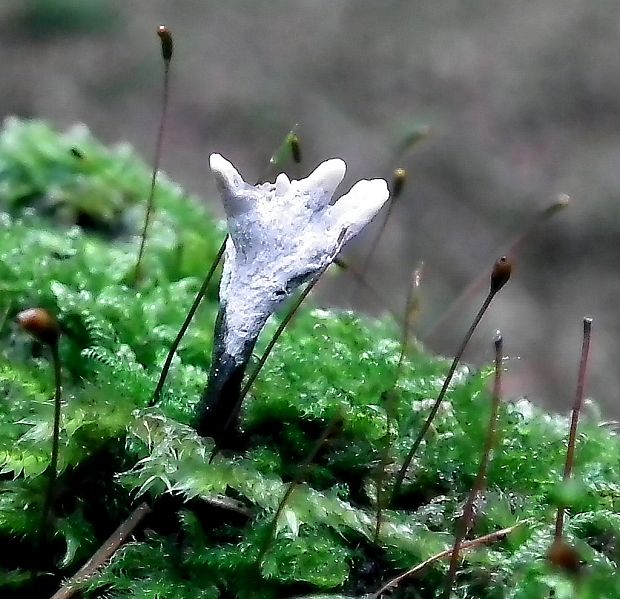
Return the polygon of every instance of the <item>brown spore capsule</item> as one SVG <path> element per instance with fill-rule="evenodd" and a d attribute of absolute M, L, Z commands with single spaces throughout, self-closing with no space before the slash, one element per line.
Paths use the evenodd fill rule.
<path fill-rule="evenodd" d="M 160 25 L 157 31 L 157 35 L 159 36 L 161 43 L 162 57 L 165 62 L 170 62 L 173 52 L 173 40 L 172 35 L 169 29 L 164 25 Z"/>
<path fill-rule="evenodd" d="M 490 288 L 492 293 L 496 293 L 507 283 L 510 278 L 512 269 L 512 264 L 505 255 L 495 262 L 491 275 Z"/>
<path fill-rule="evenodd" d="M 38 341 L 43 344 L 52 346 L 57 344 L 60 334 L 60 329 L 57 321 L 53 315 L 43 308 L 31 308 L 20 312 L 17 316 L 16 319 L 20 327 Z"/>
<path fill-rule="evenodd" d="M 398 198 L 402 193 L 405 184 L 407 179 L 407 171 L 403 168 L 398 168 L 394 170 L 391 189 L 392 197 L 394 199 Z"/>
<path fill-rule="evenodd" d="M 293 159 L 296 164 L 300 164 L 302 160 L 302 157 L 300 141 L 298 135 L 294 133 L 290 133 L 288 139 L 289 145 Z"/>

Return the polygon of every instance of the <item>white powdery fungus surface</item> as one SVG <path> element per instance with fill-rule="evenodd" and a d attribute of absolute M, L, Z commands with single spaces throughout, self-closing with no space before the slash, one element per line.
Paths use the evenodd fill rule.
<path fill-rule="evenodd" d="M 384 179 L 362 180 L 355 184 L 349 192 L 332 204 L 332 196 L 344 177 L 346 166 L 342 159 L 333 159 L 323 162 L 305 179 L 290 181 L 286 174 L 279 174 L 275 181 L 253 185 L 246 183 L 233 165 L 219 154 L 211 154 L 210 162 L 225 209 L 230 237 L 227 244 L 219 298 L 225 315 L 223 350 L 232 357 L 242 358 L 244 345 L 256 338 L 267 320 L 281 302 L 290 296 L 298 286 L 309 279 L 335 257 L 339 248 L 356 235 L 368 224 L 388 199 L 390 193 Z"/>

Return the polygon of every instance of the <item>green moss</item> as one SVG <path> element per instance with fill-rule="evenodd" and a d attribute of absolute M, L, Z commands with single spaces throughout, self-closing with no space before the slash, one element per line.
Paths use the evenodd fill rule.
<path fill-rule="evenodd" d="M 488 372 L 461 367 L 432 430 L 415 460 L 399 503 L 386 511 L 379 541 L 375 542 L 375 479 L 390 425 L 393 441 L 388 458 L 388 481 L 398 469 L 442 383 L 449 363 L 413 346 L 394 389 L 390 420 L 383 396 L 394 384 L 399 350 L 398 331 L 392 322 L 367 319 L 354 313 L 303 308 L 277 344 L 246 401 L 241 420 L 246 445 L 242 451 L 226 452 L 208 464 L 212 441 L 200 439 L 190 426 L 193 410 L 206 381 L 216 303 L 215 284 L 176 355 L 160 405 L 147 409 L 165 355 L 225 233 L 199 204 L 162 176 L 156 194 L 157 211 L 146 252 L 145 278 L 138 292 L 126 285 L 136 257 L 136 235 L 149 182 L 149 170 L 128 148 L 106 149 L 80 127 L 60 135 L 43 123 L 11 120 L 0 135 L 0 314 L 7 314 L 0 327 L 0 541 L 16 548 L 0 560 L 2 593 L 50 595 L 66 576 L 72 575 L 128 513 L 140 495 L 150 502 L 155 512 L 146 525 L 87 586 L 85 597 L 263 598 L 308 595 L 329 597 L 360 596 L 378 589 L 387 578 L 450 546 L 457 516 L 475 475 L 489 411 Z M 484 534 L 522 522 L 526 523 L 503 542 L 473 552 L 463 564 L 458 581 L 458 597 L 541 597 L 554 590 L 556 597 L 620 597 L 618 578 L 620 523 L 620 446 L 617 435 L 591 418 L 581 424 L 575 485 L 560 486 L 568 426 L 565 417 L 546 414 L 523 400 L 503 405 L 500 416 L 501 439 L 491 466 L 487 491 L 473 534 Z M 54 505 L 54 538 L 44 547 L 42 569 L 53 573 L 38 579 L 34 591 L 28 572 L 37 543 L 47 468 L 50 460 L 53 380 L 47 352 L 10 324 L 17 310 L 42 305 L 55 313 L 62 327 L 63 397 L 59 492 Z M 566 531 L 589 565 L 578 582 L 551 569 L 544 559 L 552 538 L 555 507 L 560 499 L 570 505 Z M 338 414 L 343 422 L 293 493 L 269 544 L 268 537 L 280 498 L 323 429 Z M 445 564 L 437 564 L 421 577 L 399 585 L 395 597 L 434 597 L 442 585 Z M 223 496 L 240 503 L 243 514 L 220 508 Z M 259 353 L 274 329 L 272 323 L 259 343 Z"/>

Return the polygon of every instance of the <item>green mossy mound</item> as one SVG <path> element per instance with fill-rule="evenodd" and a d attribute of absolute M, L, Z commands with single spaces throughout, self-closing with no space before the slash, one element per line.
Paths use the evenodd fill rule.
<path fill-rule="evenodd" d="M 455 524 L 476 472 L 489 411 L 488 372 L 461 368 L 432 430 L 417 457 L 396 508 L 387 510 L 378 543 L 374 539 L 377 472 L 389 439 L 388 480 L 399 467 L 441 385 L 448 363 L 414 347 L 405 363 L 389 409 L 382 397 L 393 385 L 399 353 L 398 330 L 391 322 L 370 320 L 350 312 L 303 309 L 280 340 L 247 399 L 241 421 L 246 447 L 207 461 L 213 442 L 198 438 L 191 426 L 193 408 L 206 381 L 217 295 L 215 284 L 181 345 L 159 406 L 147 408 L 165 356 L 225 232 L 196 201 L 162 177 L 156 192 L 157 212 L 146 251 L 145 277 L 138 292 L 128 286 L 137 250 L 136 236 L 150 177 L 148 167 L 126 147 L 106 149 L 81 126 L 60 135 L 43 123 L 8 120 L 0 137 L 0 538 L 0 592 L 3 597 L 48 597 L 74 573 L 143 498 L 154 510 L 137 534 L 83 590 L 84 597 L 193 598 L 359 597 L 377 590 L 388 578 L 450 546 Z M 568 428 L 566 418 L 547 414 L 522 400 L 501 407 L 501 437 L 473 532 L 475 537 L 523 522 L 508 538 L 467 555 L 458 576 L 458 598 L 620 597 L 620 446 L 617 435 L 588 415 L 581 424 L 574 485 L 560 486 Z M 56 313 L 62 327 L 63 399 L 59 492 L 54 502 L 54 537 L 41 549 L 37 544 L 51 443 L 53 382 L 47 352 L 13 326 L 16 312 L 37 305 Z M 567 535 L 586 563 L 577 577 L 554 570 L 545 559 L 552 537 L 557 502 L 568 502 Z M 323 429 L 338 415 L 343 422 L 292 495 L 260 564 L 278 502 Z M 445 563 L 438 563 L 419 577 L 400 583 L 394 597 L 437 597 L 445 578 Z M 263 348 L 274 325 L 270 325 L 257 349 Z M 33 580 L 30 572 L 35 561 L 40 574 Z"/>

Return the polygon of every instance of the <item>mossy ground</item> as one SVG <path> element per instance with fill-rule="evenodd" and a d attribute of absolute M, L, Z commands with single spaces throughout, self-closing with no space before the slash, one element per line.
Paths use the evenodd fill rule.
<path fill-rule="evenodd" d="M 396 324 L 350 313 L 304 308 L 286 331 L 254 385 L 242 413 L 243 447 L 207 461 L 213 442 L 198 437 L 191 427 L 194 406 L 206 381 L 217 296 L 215 284 L 179 349 L 160 405 L 147 409 L 165 355 L 225 233 L 200 205 L 163 177 L 156 191 L 157 211 L 147 248 L 144 276 L 138 291 L 129 286 L 137 248 L 136 239 L 149 179 L 149 169 L 126 147 L 106 149 L 80 127 L 60 135 L 41 122 L 6 122 L 0 138 L 0 411 L 0 542 L 0 588 L 3 596 L 47 597 L 79 567 L 144 496 L 154 510 L 145 525 L 84 590 L 84 597 L 171 598 L 359 596 L 375 591 L 389 577 L 450 546 L 457 518 L 475 475 L 486 430 L 489 405 L 488 370 L 460 369 L 437 421 L 415 460 L 401 498 L 386 513 L 378 543 L 374 539 L 377 471 L 389 439 L 388 483 L 404 457 L 442 383 L 449 363 L 413 345 L 394 388 L 400 346 Z M 460 570 L 456 595 L 470 598 L 620 597 L 620 446 L 617 435 L 593 416 L 582 419 L 574 485 L 560 485 L 568 427 L 566 418 L 541 412 L 526 401 L 505 402 L 501 410 L 501 439 L 493 457 L 487 488 L 472 534 L 479 535 L 524 522 L 509 538 L 468 555 Z M 62 327 L 63 398 L 59 490 L 53 507 L 55 535 L 42 549 L 37 544 L 51 442 L 53 377 L 47 353 L 11 323 L 18 310 L 39 305 L 56 314 Z M 560 500 L 570 505 L 566 534 L 586 563 L 578 576 L 554 570 L 544 559 L 552 541 L 555 509 Z M 336 415 L 343 421 L 293 495 L 278 524 L 276 537 L 260 560 L 280 497 L 323 430 Z M 435 597 L 444 584 L 445 564 L 438 564 L 417 578 L 402 583 L 393 593 L 398 597 Z M 216 498 L 226 495 L 242 502 L 244 514 L 218 507 Z M 41 573 L 33 583 L 30 571 L 35 566 Z M 390 409 L 383 397 L 392 387 Z"/>

